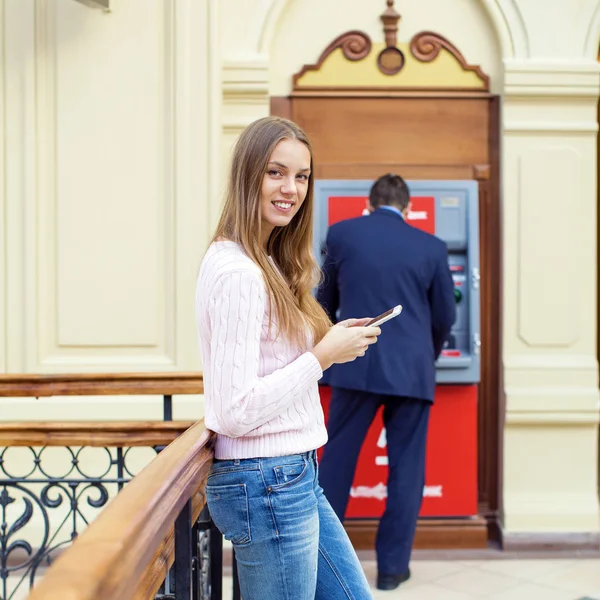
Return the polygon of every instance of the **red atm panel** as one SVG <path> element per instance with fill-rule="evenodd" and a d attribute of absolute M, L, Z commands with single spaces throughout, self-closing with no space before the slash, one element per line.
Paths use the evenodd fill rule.
<path fill-rule="evenodd" d="M 328 226 L 329 226 L 339 221 L 360 216 L 367 210 L 368 204 L 368 197 L 360 196 L 330 196 L 328 200 Z M 407 220 L 411 225 L 428 233 L 435 234 L 435 197 L 411 197 L 412 210 L 408 215 Z"/>
<path fill-rule="evenodd" d="M 477 386 L 473 384 L 441 384 L 436 386 L 435 402 L 431 410 L 428 434 L 424 498 L 420 513 L 421 517 L 455 517 L 477 515 Z M 382 515 L 385 506 L 387 475 L 387 462 L 385 432 L 380 409 L 368 433 L 360 454 L 346 517 L 351 518 L 377 518 Z M 345 219 L 357 217 L 367 213 L 368 196 L 354 196 L 330 195 L 327 199 L 327 222 L 328 226 Z M 431 196 L 411 196 L 412 208 L 406 220 L 413 226 L 432 234 L 436 232 L 435 198 Z M 331 390 L 327 386 L 321 386 L 320 391 L 324 412 L 327 419 Z M 451 356 L 452 350 L 446 350 L 443 354 Z"/>
<path fill-rule="evenodd" d="M 477 385 L 437 385 L 435 402 L 431 410 L 427 446 L 425 489 L 423 502 L 420 513 L 421 517 L 448 517 L 471 516 L 477 514 Z M 381 409 L 377 414 L 364 442 L 359 458 L 346 515 L 347 518 L 380 518 L 385 507 L 386 487 L 388 474 L 385 433 Z M 331 389 L 323 385 L 319 390 L 326 420 L 328 416 Z"/>

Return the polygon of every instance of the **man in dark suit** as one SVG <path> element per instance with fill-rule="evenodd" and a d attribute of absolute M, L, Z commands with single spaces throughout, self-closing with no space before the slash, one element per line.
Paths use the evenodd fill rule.
<path fill-rule="evenodd" d="M 324 252 L 324 280 L 318 292 L 318 299 L 334 322 L 356 317 L 376 316 L 398 304 L 404 306 L 401 315 L 383 324 L 378 343 L 371 347 L 364 357 L 350 363 L 332 365 L 327 374 L 327 381 L 333 387 L 328 424 L 329 440 L 325 447 L 320 466 L 320 482 L 328 499 L 339 518 L 343 520 L 361 446 L 379 407 L 384 406 L 383 418 L 386 430 L 389 472 L 386 508 L 377 531 L 378 589 L 394 589 L 410 577 L 409 563 L 424 486 L 426 440 L 430 407 L 434 399 L 435 379 L 435 364 L 455 318 L 454 286 L 448 264 L 447 247 L 440 239 L 410 226 L 405 220 L 410 208 L 409 188 L 400 176 L 389 174 L 377 180 L 370 190 L 370 215 L 335 223 L 329 228 Z"/>

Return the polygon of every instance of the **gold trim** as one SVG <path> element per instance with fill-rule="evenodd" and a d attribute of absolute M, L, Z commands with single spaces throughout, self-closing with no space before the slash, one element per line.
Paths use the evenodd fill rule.
<path fill-rule="evenodd" d="M 384 43 L 374 44 L 365 33 L 353 30 L 339 36 L 324 50 L 315 64 L 305 66 L 293 78 L 293 94 L 296 95 L 304 91 L 329 90 L 337 89 L 346 91 L 362 89 L 429 91 L 489 92 L 489 78 L 482 70 L 480 66 L 468 64 L 462 54 L 449 40 L 438 34 L 428 31 L 416 34 L 410 42 L 391 47 Z"/>

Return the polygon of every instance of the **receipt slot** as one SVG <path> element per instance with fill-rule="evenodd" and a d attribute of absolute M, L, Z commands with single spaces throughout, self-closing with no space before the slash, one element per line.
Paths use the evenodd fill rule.
<path fill-rule="evenodd" d="M 431 411 L 427 443 L 426 480 L 420 517 L 452 517 L 473 516 L 477 513 L 477 385 L 480 380 L 480 298 L 478 188 L 476 181 L 436 181 L 407 181 L 411 196 L 412 209 L 407 218 L 409 224 L 437 236 L 447 244 L 456 305 L 456 320 L 436 365 L 435 401 Z M 387 473 L 386 437 L 380 410 L 367 435 L 359 459 L 345 518 L 379 518 L 385 507 Z M 368 195 L 373 182 L 365 180 L 316 180 L 315 185 L 315 214 L 314 225 L 315 255 L 320 258 L 328 227 L 338 221 L 367 215 Z M 327 419 L 331 390 L 327 386 L 320 386 L 323 409 Z"/>

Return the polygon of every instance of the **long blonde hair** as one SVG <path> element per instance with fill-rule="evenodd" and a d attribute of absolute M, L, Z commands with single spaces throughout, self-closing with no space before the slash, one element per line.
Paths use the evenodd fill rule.
<path fill-rule="evenodd" d="M 313 185 L 312 170 L 305 199 L 297 213 L 287 227 L 275 227 L 269 238 L 266 252 L 262 245 L 261 189 L 270 156 L 278 143 L 285 139 L 294 139 L 304 143 L 310 152 L 312 169 L 312 149 L 305 133 L 294 122 L 278 117 L 267 117 L 254 122 L 246 128 L 237 141 L 233 154 L 223 210 L 212 241 L 224 238 L 236 242 L 261 270 L 271 302 L 271 324 L 276 316 L 279 333 L 298 344 L 301 348 L 306 348 L 306 325 L 312 334 L 312 341 L 316 344 L 332 325 L 325 312 L 312 295 L 311 290 L 319 283 L 321 274 L 312 251 Z M 277 270 L 269 260 L 269 254 L 276 265 Z"/>

